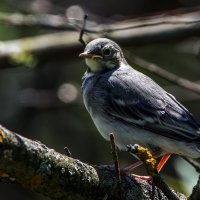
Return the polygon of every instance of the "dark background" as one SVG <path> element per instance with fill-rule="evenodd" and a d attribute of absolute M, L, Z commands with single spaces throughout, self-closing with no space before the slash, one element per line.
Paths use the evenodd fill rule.
<path fill-rule="evenodd" d="M 72 156 L 90 164 L 112 164 L 112 157 L 110 153 L 110 144 L 104 140 L 97 131 L 84 107 L 80 92 L 81 82 L 81 78 L 86 68 L 84 62 L 78 58 L 78 54 L 84 49 L 76 49 L 71 52 L 60 52 L 60 56 L 50 56 L 46 55 L 44 59 L 40 57 L 30 57 L 27 62 L 20 62 L 16 59 L 5 62 L 0 62 L 0 123 L 4 126 L 31 139 L 38 140 L 59 152 L 64 153 L 63 148 L 66 146 L 71 150 Z M 78 5 L 88 12 L 91 18 L 102 23 L 108 20 L 126 19 L 150 15 L 154 13 L 160 13 L 180 8 L 188 9 L 193 6 L 200 4 L 199 0 L 173 0 L 163 1 L 155 0 L 147 1 L 149 0 L 101 1 L 90 1 L 86 0 L 82 1 L 52 0 L 20 0 L 16 1 L 12 0 L 0 0 L 0 14 L 4 12 L 10 13 L 39 14 L 44 13 L 64 15 L 71 5 Z M 137 55 L 162 67 L 178 75 L 193 81 L 198 81 L 200 77 L 200 58 L 195 55 L 194 47 L 195 41 L 199 41 L 198 36 L 185 39 L 168 41 L 138 45 L 132 45 L 126 46 Z M 192 187 L 195 183 L 198 176 L 190 166 L 180 158 L 174 156 L 162 171 L 162 174 L 169 185 L 184 193 L 190 193 Z M 137 68 L 151 77 L 180 100 L 197 118 L 200 118 L 200 97 L 178 87 L 150 73 Z M 49 29 L 38 27 L 23 27 L 0 23 L 0 41 L 11 40 L 43 34 L 56 32 L 56 29 Z M 0 199 L 5 200 L 23 200 L 28 199 L 43 200 L 48 198 L 46 198 L 17 186 L 0 184 Z M 122 167 L 129 165 L 134 159 L 125 152 L 120 152 L 120 162 Z M 145 174 L 143 167 L 136 169 L 136 173 Z"/>

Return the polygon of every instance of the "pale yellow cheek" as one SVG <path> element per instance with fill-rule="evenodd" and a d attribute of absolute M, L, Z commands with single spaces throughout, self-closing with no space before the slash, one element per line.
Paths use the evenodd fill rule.
<path fill-rule="evenodd" d="M 86 58 L 85 61 L 87 65 L 90 69 L 93 73 L 94 72 L 101 71 L 102 67 L 100 63 L 95 60 L 91 58 Z"/>

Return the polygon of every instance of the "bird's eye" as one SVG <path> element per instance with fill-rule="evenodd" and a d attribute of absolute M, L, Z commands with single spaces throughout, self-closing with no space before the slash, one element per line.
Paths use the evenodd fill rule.
<path fill-rule="evenodd" d="M 111 54 L 111 50 L 109 48 L 105 48 L 103 49 L 103 53 L 105 56 L 109 56 Z"/>

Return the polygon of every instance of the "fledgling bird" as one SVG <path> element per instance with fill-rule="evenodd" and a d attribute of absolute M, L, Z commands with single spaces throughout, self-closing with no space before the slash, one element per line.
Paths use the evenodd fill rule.
<path fill-rule="evenodd" d="M 200 124 L 194 118 L 191 113 L 172 96 L 150 78 L 131 67 L 127 62 L 120 47 L 114 42 L 105 38 L 98 38 L 87 44 L 84 51 L 79 56 L 85 59 L 88 68 L 83 77 L 82 92 L 85 106 L 91 117 L 96 127 L 102 136 L 109 141 L 109 134 L 114 133 L 116 140 L 116 144 L 119 149 L 126 150 L 128 144 L 138 144 L 151 150 L 156 157 L 167 155 L 164 159 L 163 165 L 168 158 L 168 154 L 178 154 L 193 158 L 200 158 Z"/>

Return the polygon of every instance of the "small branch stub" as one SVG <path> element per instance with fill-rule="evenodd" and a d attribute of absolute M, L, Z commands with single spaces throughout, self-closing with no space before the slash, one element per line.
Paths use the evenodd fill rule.
<path fill-rule="evenodd" d="M 81 28 L 79 39 L 79 43 L 80 41 L 82 45 L 83 44 L 85 47 L 86 45 L 86 43 L 83 39 L 83 37 L 85 29 L 86 23 L 88 16 L 89 15 L 85 14 L 84 17 L 82 29 Z"/>
<path fill-rule="evenodd" d="M 115 138 L 113 133 L 110 134 L 110 139 L 112 152 L 113 160 L 115 167 L 116 176 L 117 184 L 117 188 L 119 196 L 119 199 L 122 199 L 121 188 L 121 182 L 122 182 L 119 163 L 118 157 L 117 150 L 115 142 Z"/>
<path fill-rule="evenodd" d="M 113 160 L 115 167 L 116 173 L 116 177 L 118 182 L 121 183 L 121 177 L 119 163 L 117 152 L 117 150 L 115 142 L 115 138 L 113 133 L 110 134 L 110 139 L 112 152 Z"/>
<path fill-rule="evenodd" d="M 67 156 L 70 157 L 72 156 L 70 151 L 68 147 L 64 147 L 64 150 Z"/>

